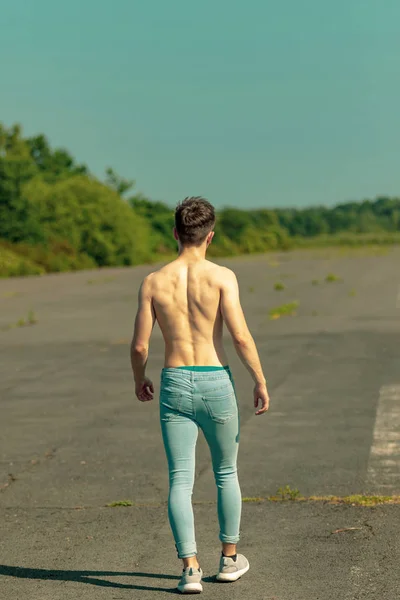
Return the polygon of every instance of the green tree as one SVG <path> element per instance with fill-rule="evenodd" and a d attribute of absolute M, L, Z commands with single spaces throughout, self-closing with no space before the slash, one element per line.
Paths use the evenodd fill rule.
<path fill-rule="evenodd" d="M 228 207 L 218 213 L 218 224 L 222 231 L 222 233 L 234 242 L 240 240 L 247 229 L 252 226 L 252 219 L 249 211 L 242 210 Z"/>
<path fill-rule="evenodd" d="M 36 242 L 42 239 L 40 227 L 26 200 L 22 196 L 23 187 L 37 172 L 36 166 L 30 155 L 29 148 L 21 136 L 21 129 L 17 124 L 8 129 L 0 124 L 0 238 L 6 239 L 13 242 L 24 241 Z"/>
<path fill-rule="evenodd" d="M 143 218 L 136 214 L 118 194 L 97 180 L 83 176 L 74 176 L 51 185 L 40 179 L 31 180 L 24 190 L 24 195 L 34 207 L 48 243 L 67 241 L 78 252 L 82 252 L 93 258 L 98 265 L 125 265 L 138 264 L 150 259 L 149 244 L 151 233 L 150 228 Z"/>
<path fill-rule="evenodd" d="M 152 201 L 141 195 L 137 195 L 128 199 L 129 203 L 136 213 L 142 216 L 149 224 L 153 232 L 152 242 L 153 240 L 152 251 L 159 254 L 174 252 L 178 246 L 173 236 L 174 218 L 174 213 L 173 209 L 163 202 L 157 201 Z"/>
<path fill-rule="evenodd" d="M 129 191 L 134 185 L 134 180 L 128 180 L 118 175 L 111 167 L 106 169 L 106 184 L 110 187 L 120 195 L 123 196 L 125 192 Z"/>
<path fill-rule="evenodd" d="M 38 170 L 46 181 L 52 182 L 58 179 L 81 174 L 89 174 L 86 165 L 76 163 L 74 159 L 66 149 L 58 149 L 52 150 L 45 135 L 41 134 L 33 137 L 27 138 L 26 143 L 29 149 L 32 158 Z"/>

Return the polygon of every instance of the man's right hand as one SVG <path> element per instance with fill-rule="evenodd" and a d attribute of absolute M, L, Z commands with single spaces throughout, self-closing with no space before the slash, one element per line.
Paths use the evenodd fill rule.
<path fill-rule="evenodd" d="M 256 409 L 260 407 L 255 414 L 258 415 L 265 413 L 269 408 L 269 397 L 267 389 L 266 384 L 262 383 L 257 383 L 254 388 L 254 406 Z"/>

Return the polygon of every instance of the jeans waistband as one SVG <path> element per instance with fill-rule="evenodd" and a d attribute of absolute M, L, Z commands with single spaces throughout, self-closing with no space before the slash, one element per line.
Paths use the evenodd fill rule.
<path fill-rule="evenodd" d="M 183 369 L 176 367 L 164 367 L 161 372 L 161 379 L 168 375 L 172 375 L 174 378 L 191 381 L 202 380 L 207 380 L 230 379 L 232 376 L 229 366 L 225 366 L 218 369 L 212 368 L 209 370 Z"/>

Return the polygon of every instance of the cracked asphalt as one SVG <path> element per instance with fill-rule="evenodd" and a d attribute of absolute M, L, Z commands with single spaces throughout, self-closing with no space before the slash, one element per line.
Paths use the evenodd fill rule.
<path fill-rule="evenodd" d="M 144 405 L 135 400 L 129 363 L 129 346 L 140 280 L 155 267 L 144 267 L 0 280 L 0 596 L 1 600 L 156 599 L 174 593 L 180 571 L 167 519 L 168 480 L 158 421 L 157 401 Z M 305 495 L 400 494 L 399 455 L 384 456 L 382 472 L 390 468 L 390 484 L 378 475 L 373 487 L 368 476 L 381 388 L 400 386 L 400 308 L 398 304 L 400 247 L 385 251 L 366 248 L 359 251 L 328 250 L 295 252 L 224 260 L 238 274 L 243 305 L 266 371 L 271 395 L 271 408 L 267 416 L 254 417 L 251 402 L 251 380 L 225 340 L 240 402 L 242 423 L 239 468 L 243 497 L 252 499 L 275 494 L 277 488 L 287 485 Z M 252 570 L 236 584 L 217 584 L 214 580 L 219 554 L 214 486 L 207 447 L 199 437 L 194 498 L 199 556 L 205 575 L 204 596 L 212 599 L 291 600 L 396 600 L 400 595 L 400 505 L 380 505 L 372 508 L 316 502 L 292 502 L 244 501 L 240 551 L 248 556 Z M 148 373 L 157 386 L 164 349 L 157 329 L 151 343 Z M 269 320 L 268 310 L 295 299 L 300 303 L 296 316 Z M 38 323 L 22 328 L 15 324 L 32 310 Z M 105 506 L 126 499 L 133 506 Z M 341 280 L 329 283 L 324 280 L 331 272 Z M 276 281 L 284 283 L 284 291 L 274 291 Z"/>

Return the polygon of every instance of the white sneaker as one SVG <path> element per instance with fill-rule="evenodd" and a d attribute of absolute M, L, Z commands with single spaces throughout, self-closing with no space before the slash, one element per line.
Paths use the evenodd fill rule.
<path fill-rule="evenodd" d="M 184 570 L 180 581 L 177 588 L 181 593 L 191 594 L 192 593 L 202 593 L 203 589 L 201 582 L 202 577 L 203 573 L 201 569 L 196 569 L 189 567 Z"/>
<path fill-rule="evenodd" d="M 216 579 L 222 582 L 233 582 L 240 578 L 244 574 L 249 570 L 249 563 L 246 557 L 240 554 L 236 554 L 236 560 L 230 557 L 221 556 L 219 570 Z"/>

